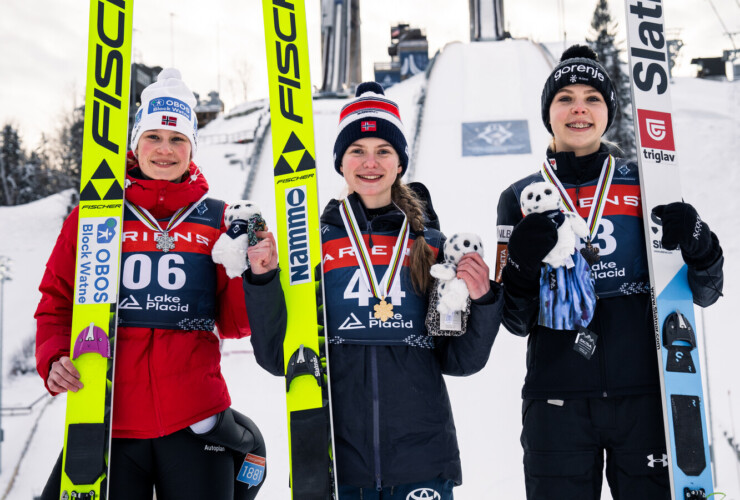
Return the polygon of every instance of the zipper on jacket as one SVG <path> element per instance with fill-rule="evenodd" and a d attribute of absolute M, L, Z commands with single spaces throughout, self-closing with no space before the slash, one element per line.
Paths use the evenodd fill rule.
<path fill-rule="evenodd" d="M 151 332 L 149 344 L 147 351 L 148 358 L 149 378 L 150 378 L 152 394 L 154 402 L 153 406 L 156 417 L 158 427 L 157 431 L 160 436 L 164 435 L 162 432 L 164 428 L 161 415 L 161 409 L 158 403 L 160 400 L 154 375 L 154 366 L 153 357 L 155 333 L 154 329 L 150 329 Z"/>
<path fill-rule="evenodd" d="M 605 349 L 605 340 L 602 334 L 601 338 L 602 342 L 602 347 L 599 353 L 600 367 L 601 385 L 601 396 L 605 398 L 608 396 L 606 381 L 606 370 L 605 363 L 606 365 Z M 581 183 L 580 177 L 577 177 L 576 179 L 575 198 L 574 202 L 577 209 L 579 205 L 579 195 Z"/>
<path fill-rule="evenodd" d="M 371 375 L 373 398 L 373 442 L 375 475 L 375 486 L 377 491 L 382 491 L 381 465 L 380 454 L 380 427 L 379 406 L 377 358 L 376 346 L 370 346 L 371 362 Z"/>

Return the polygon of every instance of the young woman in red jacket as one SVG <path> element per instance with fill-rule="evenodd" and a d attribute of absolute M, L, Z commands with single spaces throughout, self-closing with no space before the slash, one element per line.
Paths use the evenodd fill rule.
<path fill-rule="evenodd" d="M 241 279 L 228 279 L 222 266 L 216 266 L 211 259 L 212 246 L 224 231 L 224 202 L 208 197 L 208 184 L 198 167 L 191 161 L 197 147 L 197 119 L 194 112 L 196 100 L 175 69 L 165 69 L 156 82 L 144 90 L 134 126 L 125 185 L 125 211 L 122 232 L 122 248 L 111 450 L 110 499 L 151 499 L 155 487 L 158 499 L 209 498 L 234 498 L 234 464 L 245 457 L 224 447 L 203 445 L 230 424 L 245 426 L 248 443 L 234 443 L 235 447 L 264 456 L 264 443 L 257 427 L 247 418 L 230 409 L 230 397 L 220 367 L 219 338 L 241 338 L 250 334 Z M 42 299 L 36 312 L 37 326 L 36 358 L 38 371 L 50 393 L 75 392 L 84 387 L 69 354 L 78 220 L 77 207 L 64 223 L 41 284 Z M 62 465 L 58 463 L 42 498 L 59 498 L 59 476 Z M 252 488 L 246 498 L 253 498 L 259 488 Z"/>

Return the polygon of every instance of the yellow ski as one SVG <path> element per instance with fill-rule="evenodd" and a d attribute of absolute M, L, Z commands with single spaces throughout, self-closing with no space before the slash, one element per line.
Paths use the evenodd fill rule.
<path fill-rule="evenodd" d="M 67 395 L 64 450 L 60 499 L 94 500 L 107 497 L 108 454 L 112 413 L 112 388 L 122 219 L 127 141 L 133 9 L 133 0 L 90 0 L 88 58 L 76 266 L 70 356 L 81 375 L 83 389 Z"/>
<path fill-rule="evenodd" d="M 321 250 L 312 106 L 304 0 L 263 0 L 271 118 L 277 227 L 276 231 L 281 269 L 280 277 L 288 310 L 288 322 L 284 346 L 292 499 L 297 500 L 325 500 L 334 496 L 333 467 L 330 456 L 331 440 L 328 381 L 322 365 L 325 358 L 323 339 L 317 319 L 317 275 L 321 268 Z"/>

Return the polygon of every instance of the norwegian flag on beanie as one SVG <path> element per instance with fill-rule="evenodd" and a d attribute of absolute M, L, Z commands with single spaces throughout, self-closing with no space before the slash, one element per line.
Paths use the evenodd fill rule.
<path fill-rule="evenodd" d="M 402 169 L 401 176 L 405 173 L 408 163 L 408 147 L 402 124 L 399 110 L 397 104 L 385 96 L 382 86 L 375 82 L 365 82 L 358 86 L 356 92 L 356 98 L 343 107 L 340 113 L 337 138 L 334 147 L 334 156 L 335 170 L 341 174 L 340 167 L 343 155 L 352 143 L 362 138 L 373 137 L 384 139 L 393 147 L 399 156 Z"/>

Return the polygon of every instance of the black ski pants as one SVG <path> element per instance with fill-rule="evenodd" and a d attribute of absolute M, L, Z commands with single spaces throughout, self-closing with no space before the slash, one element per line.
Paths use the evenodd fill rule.
<path fill-rule="evenodd" d="M 524 466 L 527 500 L 600 500 L 604 465 L 606 456 L 606 478 L 614 500 L 671 500 L 661 401 L 658 394 L 637 396 L 566 400 L 523 400 L 523 427 L 521 442 L 524 452 Z"/>
<path fill-rule="evenodd" d="M 157 500 L 198 500 L 206 498 L 234 499 L 234 463 L 231 452 L 222 447 L 212 445 L 186 430 L 181 430 L 170 435 L 153 439 L 113 439 L 111 453 L 110 500 L 151 500 L 156 487 Z M 62 459 L 61 455 L 41 496 L 41 500 L 58 500 L 60 488 Z"/>

